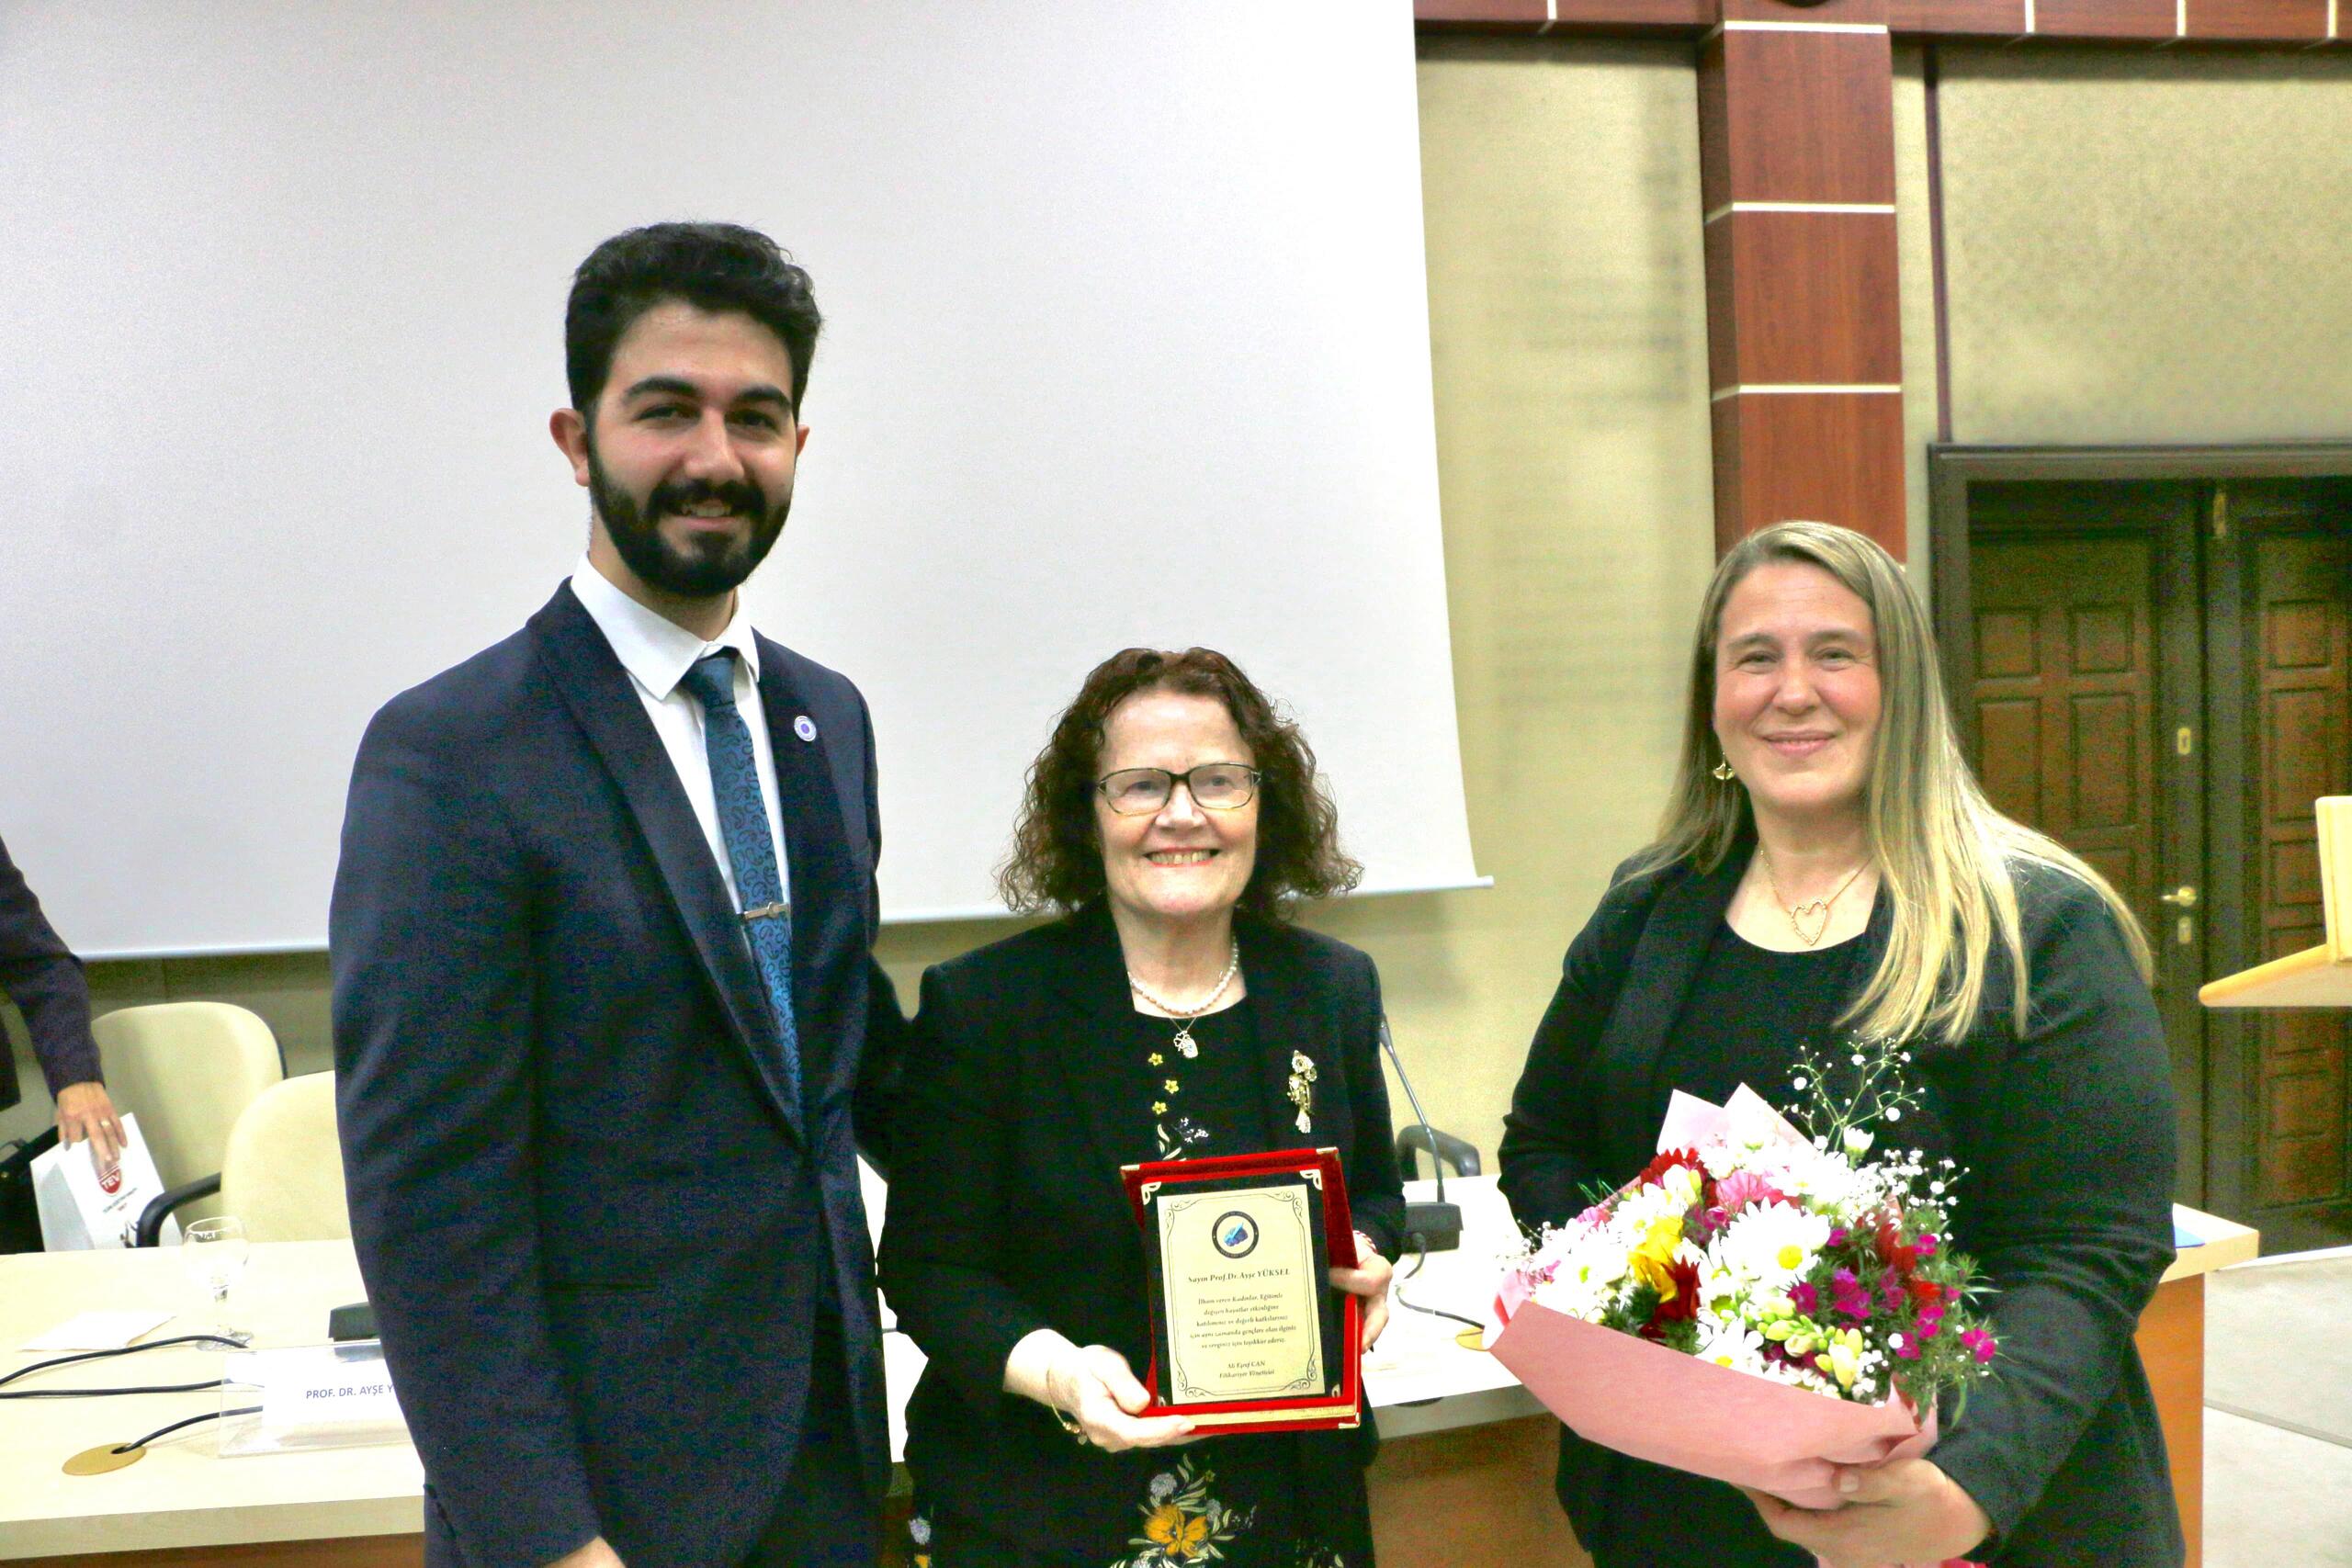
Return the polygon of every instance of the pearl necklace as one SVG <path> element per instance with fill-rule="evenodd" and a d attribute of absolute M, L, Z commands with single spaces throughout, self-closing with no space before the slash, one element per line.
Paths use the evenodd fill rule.
<path fill-rule="evenodd" d="M 1180 1008 L 1159 997 L 1138 981 L 1131 970 L 1127 973 L 1128 983 L 1134 995 L 1168 1016 L 1181 1021 L 1172 1042 L 1174 1048 L 1186 1058 L 1197 1057 L 1198 1047 L 1191 1033 L 1192 1023 L 1215 1007 L 1231 986 L 1238 972 L 1239 954 L 1238 938 L 1234 942 L 1229 962 L 1213 990 L 1196 1007 Z"/>

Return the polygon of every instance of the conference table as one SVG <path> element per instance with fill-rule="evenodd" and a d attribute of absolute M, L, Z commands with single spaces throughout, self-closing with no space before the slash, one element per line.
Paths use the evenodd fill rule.
<path fill-rule="evenodd" d="M 421 1467 L 406 1440 L 254 1455 L 224 1454 L 220 1422 L 203 1422 L 153 1442 L 140 1461 L 104 1475 L 66 1475 L 63 1461 L 92 1447 L 126 1442 L 176 1419 L 222 1408 L 219 1392 L 0 1403 L 0 1561 L 68 1561 L 79 1568 L 183 1563 L 413 1565 L 421 1562 Z M 1464 1209 L 1463 1247 L 1400 1269 L 1390 1328 L 1365 1363 L 1365 1382 L 1385 1444 L 1369 1477 L 1376 1537 L 1387 1568 L 1495 1563 L 1586 1564 L 1551 1495 L 1555 1423 L 1504 1368 L 1458 1339 L 1465 1325 L 1419 1308 L 1484 1319 L 1516 1233 L 1491 1177 L 1451 1179 L 1447 1195 Z M 184 1334 L 209 1322 L 209 1308 L 170 1249 L 0 1256 L 0 1377 L 45 1358 L 20 1347 L 85 1310 L 144 1307 L 175 1315 L 148 1337 Z M 2256 1255 L 2254 1231 L 2183 1209 L 2178 1217 L 2204 1244 L 2183 1250 L 2143 1320 L 2139 1337 L 2164 1416 L 2185 1517 L 2195 1531 L 2201 1457 L 2203 1274 Z M 363 1294 L 348 1242 L 257 1244 L 223 1314 L 264 1347 L 312 1346 L 325 1340 L 327 1312 Z M 178 1347 L 51 1371 L 16 1387 L 100 1387 L 201 1382 L 220 1375 L 221 1351 Z M 897 1332 L 885 1337 L 895 1454 L 904 1440 L 899 1413 L 923 1362 L 920 1350 Z"/>

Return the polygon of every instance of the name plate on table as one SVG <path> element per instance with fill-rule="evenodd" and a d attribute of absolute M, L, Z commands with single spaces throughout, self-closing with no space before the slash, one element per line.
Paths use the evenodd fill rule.
<path fill-rule="evenodd" d="M 1145 1381 L 1153 1401 L 1146 1414 L 1181 1414 L 1199 1427 L 1272 1431 L 1354 1427 L 1359 1416 L 1359 1300 L 1329 1285 L 1328 1268 L 1355 1266 L 1356 1252 L 1338 1155 L 1334 1149 L 1296 1150 L 1126 1166 L 1121 1172 L 1145 1240 L 1153 1361 Z"/>
<path fill-rule="evenodd" d="M 220 1450 L 223 1454 L 260 1453 L 404 1440 L 408 1431 L 379 1341 L 254 1351 L 227 1358 L 222 1404 L 258 1419 L 231 1423 Z"/>

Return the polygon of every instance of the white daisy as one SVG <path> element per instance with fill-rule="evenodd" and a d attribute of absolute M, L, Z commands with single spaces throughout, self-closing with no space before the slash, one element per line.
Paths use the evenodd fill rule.
<path fill-rule="evenodd" d="M 1723 1273 L 1754 1289 L 1783 1292 L 1809 1268 L 1826 1243 L 1832 1225 L 1828 1217 L 1778 1202 L 1752 1204 L 1732 1219 L 1711 1241 L 1708 1249 L 1711 1263 Z"/>

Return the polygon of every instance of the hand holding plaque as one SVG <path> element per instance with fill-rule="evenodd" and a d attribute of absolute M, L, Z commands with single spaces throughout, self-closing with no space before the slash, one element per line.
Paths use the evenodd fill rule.
<path fill-rule="evenodd" d="M 1295 1150 L 1129 1166 L 1122 1170 L 1144 1236 L 1151 1316 L 1150 1415 L 1181 1414 L 1197 1427 L 1276 1431 L 1354 1427 L 1359 1421 L 1360 1300 L 1329 1285 L 1328 1269 L 1355 1268 L 1358 1259 L 1337 1151 Z"/>

